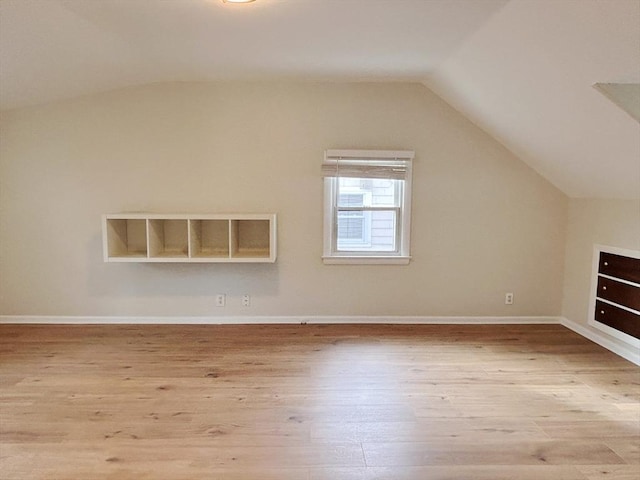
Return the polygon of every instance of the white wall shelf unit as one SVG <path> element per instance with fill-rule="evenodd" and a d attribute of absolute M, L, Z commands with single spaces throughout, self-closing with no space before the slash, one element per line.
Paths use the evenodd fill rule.
<path fill-rule="evenodd" d="M 211 263 L 239 262 L 250 263 L 273 263 L 276 259 L 276 214 L 164 214 L 103 214 L 103 253 L 105 262 L 166 262 Z"/>

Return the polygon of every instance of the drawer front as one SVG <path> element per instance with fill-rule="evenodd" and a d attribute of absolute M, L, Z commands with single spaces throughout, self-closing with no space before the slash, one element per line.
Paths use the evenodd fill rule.
<path fill-rule="evenodd" d="M 628 311 L 608 304 L 601 301 L 597 300 L 595 310 L 595 320 L 610 327 L 625 333 L 636 338 L 640 339 L 640 315 Z"/>
<path fill-rule="evenodd" d="M 640 283 L 640 259 L 627 257 L 604 252 L 601 252 L 599 262 L 599 273 L 637 283 Z"/>
<path fill-rule="evenodd" d="M 640 311 L 640 287 L 635 286 L 616 281 L 608 278 L 598 277 L 597 293 L 597 297 L 604 299 L 629 308 Z"/>

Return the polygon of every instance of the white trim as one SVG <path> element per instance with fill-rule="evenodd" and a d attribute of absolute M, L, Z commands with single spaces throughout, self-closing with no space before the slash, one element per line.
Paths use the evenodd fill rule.
<path fill-rule="evenodd" d="M 411 229 L 412 207 L 412 176 L 413 166 L 412 163 L 408 165 L 407 176 L 403 185 L 402 206 L 401 213 L 402 211 L 401 223 L 402 230 L 401 237 L 400 253 L 410 259 L 410 241 Z"/>
<path fill-rule="evenodd" d="M 333 206 L 327 203 L 335 197 L 335 191 L 336 189 L 335 182 L 328 178 L 324 178 L 323 207 L 323 258 L 332 256 L 332 239 L 334 236 Z"/>
<path fill-rule="evenodd" d="M 596 247 L 600 251 L 617 255 L 630 257 L 640 259 L 640 251 L 632 249 L 626 248 L 615 247 L 601 244 L 594 244 L 594 250 Z"/>
<path fill-rule="evenodd" d="M 37 315 L 0 315 L 0 324 L 306 324 L 462 324 L 471 324 L 475 325 L 492 324 L 559 324 L 559 317 L 549 316 L 522 316 L 518 317 L 484 316 L 473 317 L 463 316 L 309 316 L 305 315 L 295 316 L 146 316 L 59 316 Z"/>
<path fill-rule="evenodd" d="M 406 265 L 410 263 L 411 256 L 358 256 L 354 255 L 344 256 L 334 255 L 336 256 L 323 256 L 322 259 L 324 264 L 329 265 L 340 265 L 338 264 L 346 265 L 379 264 L 377 265 L 387 264 Z"/>
<path fill-rule="evenodd" d="M 611 275 L 601 274 L 603 273 L 598 273 L 598 277 L 600 277 L 612 280 L 617 282 L 636 287 L 640 287 L 640 283 L 638 283 L 620 278 L 609 276 Z"/>
<path fill-rule="evenodd" d="M 601 302 L 618 308 L 619 309 L 638 315 L 640 315 L 640 311 L 621 305 L 609 300 L 602 298 L 598 297 L 597 299 Z"/>
<path fill-rule="evenodd" d="M 596 330 L 593 330 L 563 317 L 560 317 L 560 323 L 567 328 L 588 339 L 605 348 L 635 364 L 640 366 L 640 349 L 632 346 L 617 343 L 611 340 Z"/>
<path fill-rule="evenodd" d="M 415 156 L 415 151 L 403 150 L 381 150 L 337 149 L 329 149 L 325 151 L 325 158 L 330 159 L 345 159 L 349 158 L 358 159 L 396 159 L 413 160 Z"/>

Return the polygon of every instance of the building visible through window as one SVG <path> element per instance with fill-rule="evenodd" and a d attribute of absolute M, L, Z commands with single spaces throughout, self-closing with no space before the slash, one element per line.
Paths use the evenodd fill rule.
<path fill-rule="evenodd" d="M 407 263 L 409 255 L 409 237 L 411 169 L 412 152 L 364 151 L 343 151 L 326 151 L 323 172 L 325 179 L 325 245 L 323 259 L 328 263 Z"/>

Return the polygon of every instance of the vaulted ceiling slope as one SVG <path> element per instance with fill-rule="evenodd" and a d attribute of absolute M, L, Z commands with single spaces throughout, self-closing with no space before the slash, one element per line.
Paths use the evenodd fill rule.
<path fill-rule="evenodd" d="M 422 81 L 571 197 L 640 198 L 640 125 L 592 86 L 597 83 L 640 83 L 640 0 L 259 0 L 249 5 L 228 5 L 219 0 L 0 0 L 0 109 L 12 109 L 128 86 L 170 81 L 293 79 L 331 80 Z"/>
<path fill-rule="evenodd" d="M 217 0 L 0 0 L 0 108 L 7 109 L 121 87 L 167 81 L 191 81 L 282 78 L 328 80 L 421 81 L 508 0 L 261 0 L 245 5 L 226 4 Z"/>
<path fill-rule="evenodd" d="M 473 35 L 429 77 L 427 85 L 571 197 L 618 198 L 640 199 L 640 124 L 592 86 L 597 83 L 640 83 L 640 0 L 512 0 Z"/>

